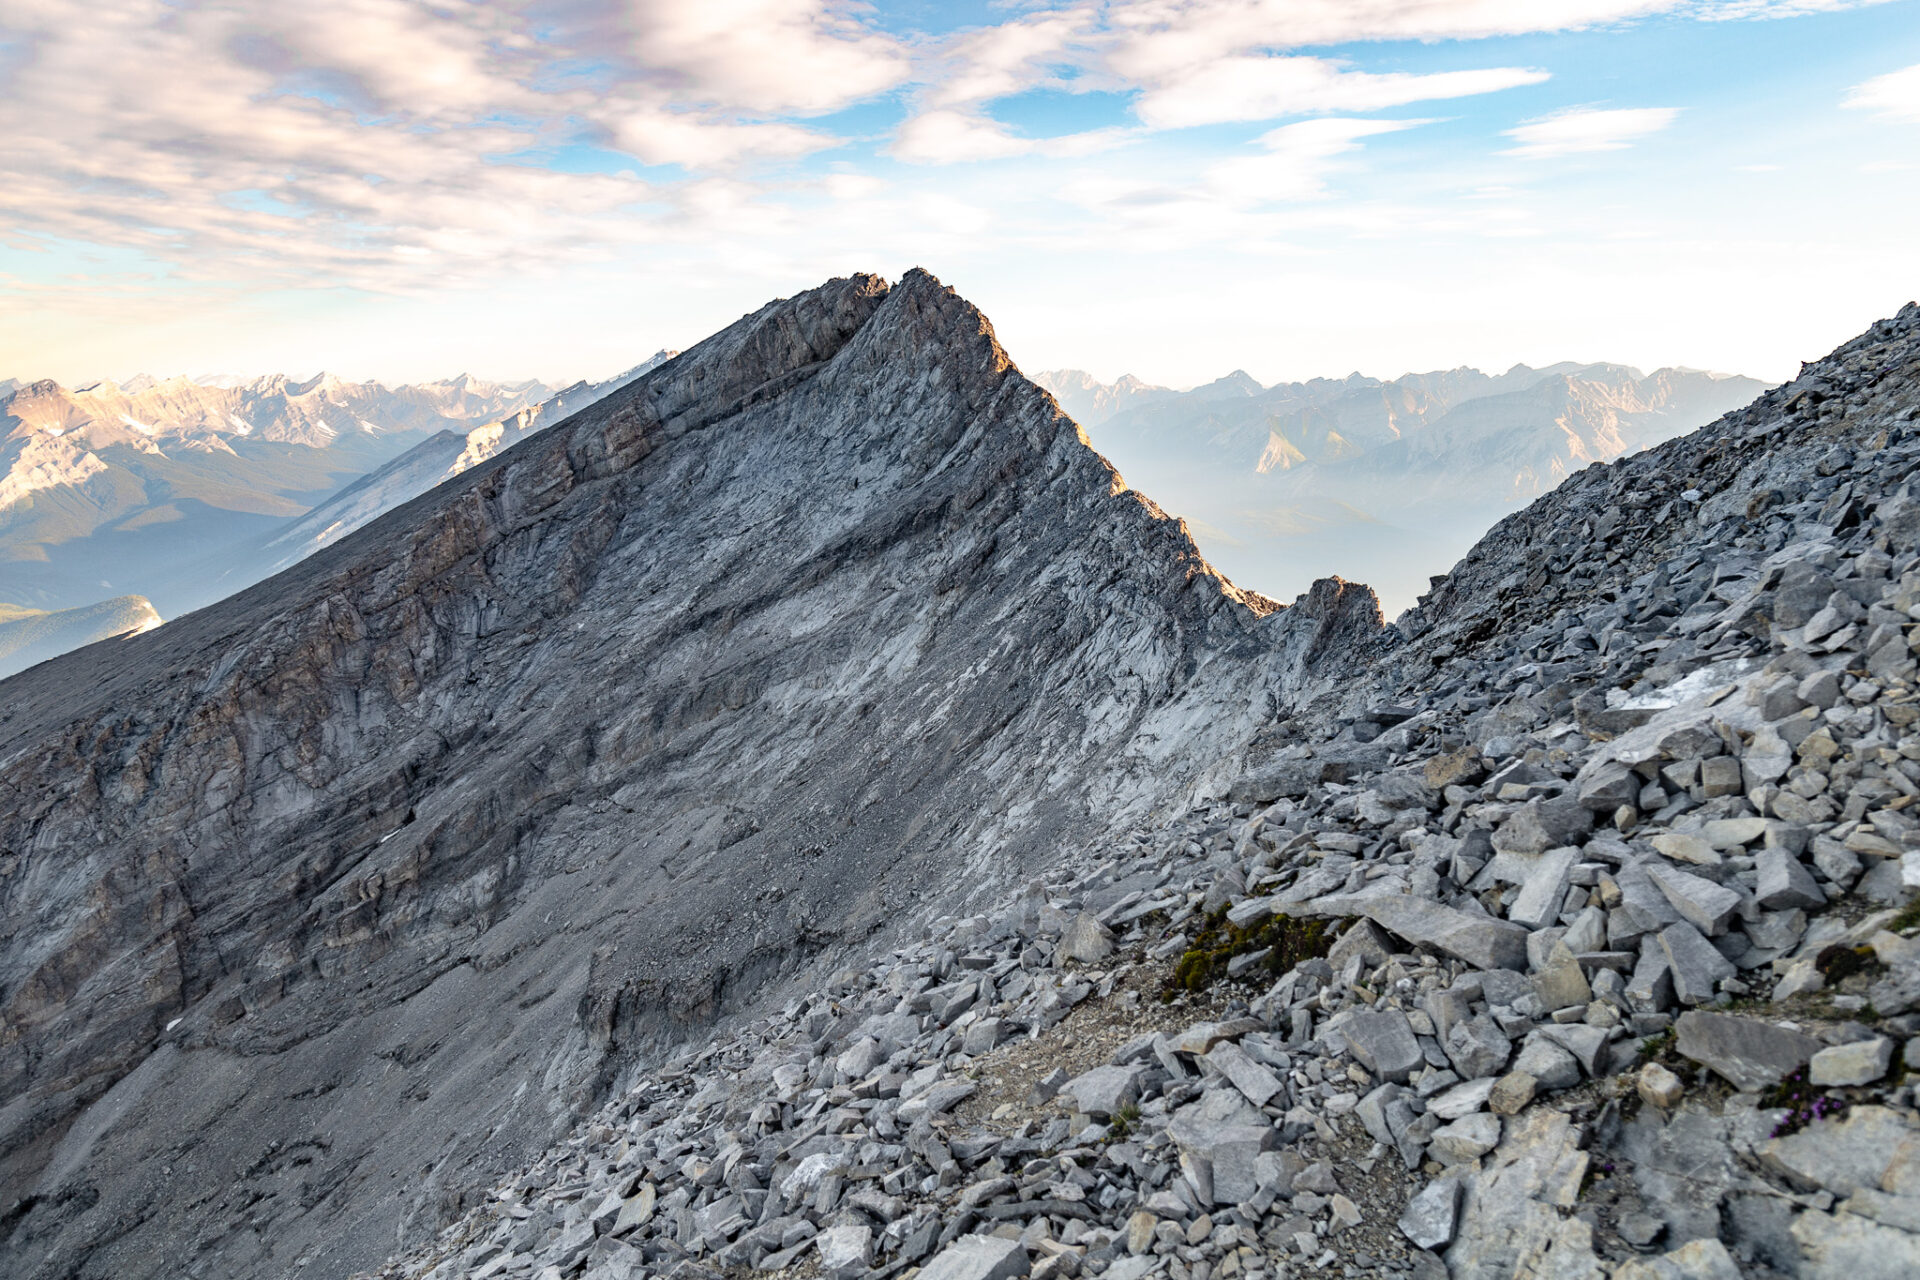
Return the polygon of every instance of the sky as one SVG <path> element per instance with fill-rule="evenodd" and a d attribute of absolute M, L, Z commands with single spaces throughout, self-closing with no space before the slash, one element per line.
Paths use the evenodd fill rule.
<path fill-rule="evenodd" d="M 543 2 L 7 0 L 0 7 L 0 376 L 86 382 L 135 374 L 313 372 L 377 379 L 606 377 L 662 347 L 684 348 L 763 303 L 843 274 L 927 268 L 981 307 L 1018 364 L 1186 386 L 1241 368 L 1262 381 L 1572 359 L 1715 368 L 1780 380 L 1920 292 L 1920 0 L 899 0 L 547 0 Z"/>

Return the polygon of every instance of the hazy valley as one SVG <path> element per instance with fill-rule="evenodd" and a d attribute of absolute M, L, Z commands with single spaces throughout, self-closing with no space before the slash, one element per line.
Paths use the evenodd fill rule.
<path fill-rule="evenodd" d="M 1373 586 L 1391 617 L 1410 605 L 1490 527 L 1593 462 L 1606 462 L 1686 433 L 1749 401 L 1767 385 L 1751 378 L 1668 368 L 1648 375 L 1621 365 L 1568 363 L 1535 370 L 1520 364 L 1497 376 L 1466 369 L 1408 375 L 1386 382 L 1357 375 L 1264 387 L 1240 371 L 1183 393 L 1125 378 L 1109 386 L 1073 369 L 1035 375 L 1087 429 L 1097 448 L 1169 510 L 1187 519 L 1202 550 L 1228 576 L 1278 598 L 1291 599 L 1318 577 L 1334 574 Z"/>

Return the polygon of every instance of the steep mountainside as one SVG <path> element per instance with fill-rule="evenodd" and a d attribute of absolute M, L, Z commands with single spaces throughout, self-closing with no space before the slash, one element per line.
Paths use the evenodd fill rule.
<path fill-rule="evenodd" d="M 1392 611 L 1406 606 L 1496 521 L 1593 461 L 1607 461 L 1692 429 L 1752 399 L 1764 385 L 1751 379 L 1665 368 L 1647 376 L 1625 366 L 1559 364 L 1546 369 L 1515 368 L 1494 377 L 1469 369 L 1409 375 L 1387 383 L 1359 376 L 1262 387 L 1241 372 L 1195 390 L 1116 411 L 1094 430 L 1095 444 L 1128 476 L 1193 524 L 1202 547 L 1230 576 L 1284 599 L 1306 588 L 1310 569 L 1370 583 Z"/>
<path fill-rule="evenodd" d="M 268 531 L 346 483 L 443 430 L 467 430 L 536 405 L 554 393 L 540 383 L 492 384 L 468 378 L 393 388 L 323 376 L 297 382 L 278 375 L 246 382 L 136 379 L 124 387 L 107 382 L 72 391 L 43 380 L 0 393 L 0 557 L 7 598 L 45 609 L 92 603 L 105 590 L 139 588 L 170 615 L 208 602 L 184 566 L 237 539 Z"/>
<path fill-rule="evenodd" d="M 0 1269 L 12 1276 L 343 1275 L 434 1229 L 495 1176 L 551 1141 L 641 1061 L 845 956 L 1012 884 L 1059 854 L 1232 775 L 1273 712 L 1332 690 L 1385 639 L 1371 593 L 1328 581 L 1291 609 L 1236 589 L 1209 570 L 1178 523 L 1127 489 L 1050 397 L 1014 370 L 981 315 L 922 272 L 891 286 L 864 275 L 768 306 L 634 383 L 234 598 L 113 646 L 84 649 L 0 684 Z"/>
<path fill-rule="evenodd" d="M 70 650 L 111 637 L 148 630 L 160 625 L 162 620 L 149 601 L 140 596 L 123 596 L 79 608 L 50 612 L 0 604 L 0 679 Z"/>
<path fill-rule="evenodd" d="M 856 964 L 675 1058 L 643 1067 L 595 1114 L 426 1244 L 379 1271 L 384 1280 L 549 1276 L 715 1280 L 724 1275 L 1137 1280 L 1318 1275 L 1466 1280 L 1876 1280 L 1920 1274 L 1920 610 L 1920 305 L 1910 305 L 1775 390 L 1689 436 L 1582 472 L 1493 530 L 1397 630 L 1336 707 L 1289 708 L 1267 759 L 1183 812 L 1058 858 L 1035 881 Z"/>

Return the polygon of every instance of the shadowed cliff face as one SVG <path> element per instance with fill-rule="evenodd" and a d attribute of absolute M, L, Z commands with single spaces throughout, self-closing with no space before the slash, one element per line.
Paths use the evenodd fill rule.
<path fill-rule="evenodd" d="M 918 271 L 893 287 L 864 275 L 768 306 L 614 396 L 382 519 L 277 578 L 151 634 L 90 647 L 0 685 L 0 1272 L 22 1276 L 276 1275 L 343 1276 L 431 1230 L 473 1190 L 559 1133 L 630 1064 L 698 1032 L 875 934 L 966 907 L 1053 857 L 1237 769 L 1237 755 L 1271 712 L 1322 693 L 1382 642 L 1371 593 L 1331 582 L 1284 611 L 1214 576 L 1176 523 L 1125 487 L 1045 394 L 1014 371 L 979 312 Z"/>

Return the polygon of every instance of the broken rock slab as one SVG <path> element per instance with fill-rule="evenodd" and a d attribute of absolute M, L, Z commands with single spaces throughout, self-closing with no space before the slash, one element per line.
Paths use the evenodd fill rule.
<path fill-rule="evenodd" d="M 1369 899 L 1360 912 L 1391 933 L 1415 945 L 1428 947 L 1483 969 L 1505 969 L 1524 970 L 1527 966 L 1527 928 L 1488 916 L 1470 914 L 1430 900 L 1404 895 Z"/>
<path fill-rule="evenodd" d="M 1537 930 L 1551 923 L 1558 915 L 1569 885 L 1572 867 L 1579 856 L 1579 849 L 1572 847 L 1559 847 L 1542 852 L 1528 870 L 1522 890 L 1508 909 L 1508 919 L 1531 930 Z"/>
<path fill-rule="evenodd" d="M 1548 1108 L 1535 1108 L 1509 1126 L 1503 1142 L 1483 1159 L 1482 1171 L 1466 1183 L 1455 1240 L 1444 1256 L 1452 1280 L 1512 1280 L 1526 1256 L 1554 1246 L 1563 1225 L 1560 1212 L 1575 1207 L 1590 1158 L 1580 1147 L 1581 1133 L 1564 1113 Z"/>
<path fill-rule="evenodd" d="M 1068 1081 L 1061 1088 L 1061 1094 L 1072 1098 L 1078 1110 L 1099 1119 L 1105 1119 L 1116 1115 L 1128 1105 L 1138 1101 L 1140 1070 L 1134 1067 L 1100 1066 Z"/>
<path fill-rule="evenodd" d="M 1029 1275 L 1030 1265 L 1026 1252 L 1019 1241 L 987 1235 L 968 1234 L 958 1238 L 919 1272 L 919 1280 L 1013 1280 Z"/>
<path fill-rule="evenodd" d="M 1709 1068 L 1742 1091 L 1751 1092 L 1777 1083 L 1786 1075 L 1806 1065 L 1825 1045 L 1818 1039 L 1765 1021 L 1726 1014 L 1692 1011 L 1682 1014 L 1675 1024 L 1678 1053 Z"/>
<path fill-rule="evenodd" d="M 1814 1054 L 1808 1066 L 1808 1079 L 1811 1084 L 1823 1087 L 1851 1087 L 1869 1084 L 1882 1078 L 1891 1064 L 1894 1041 L 1882 1036 L 1856 1042 L 1828 1047 Z"/>
<path fill-rule="evenodd" d="M 1405 1014 L 1394 1009 L 1356 1014 L 1339 1025 L 1339 1031 L 1357 1061 L 1378 1079 L 1404 1084 L 1424 1062 L 1424 1056 Z"/>
<path fill-rule="evenodd" d="M 1205 1056 L 1205 1061 L 1229 1081 L 1254 1107 L 1264 1106 L 1269 1099 L 1282 1090 L 1282 1083 L 1272 1070 L 1252 1058 L 1236 1043 L 1228 1042 L 1217 1046 Z"/>
<path fill-rule="evenodd" d="M 1723 933 L 1741 905 L 1740 895 L 1712 881 L 1651 862 L 1646 869 L 1648 875 L 1682 917 L 1711 938 Z"/>
<path fill-rule="evenodd" d="M 1065 959 L 1078 961 L 1084 964 L 1097 964 L 1113 953 L 1112 934 L 1091 914 L 1082 910 L 1069 924 L 1061 940 L 1058 954 Z"/>
<path fill-rule="evenodd" d="M 1265 1115 L 1248 1103 L 1236 1090 L 1216 1089 L 1208 1091 L 1199 1101 L 1176 1111 L 1167 1132 L 1185 1156 L 1202 1161 L 1210 1171 L 1212 1198 L 1215 1204 L 1236 1204 L 1251 1198 L 1258 1189 L 1256 1166 L 1260 1155 L 1276 1147 L 1279 1135 Z"/>
<path fill-rule="evenodd" d="M 1867 1277 L 1908 1277 L 1920 1274 L 1920 1235 L 1877 1222 L 1848 1211 L 1829 1213 L 1805 1211 L 1795 1219 L 1789 1231 L 1799 1245 L 1806 1261 L 1805 1275 L 1840 1280 L 1863 1280 Z"/>
<path fill-rule="evenodd" d="M 1758 882 L 1755 897 L 1760 906 L 1772 910 L 1824 907 L 1826 898 L 1811 875 L 1797 858 L 1783 848 L 1769 848 L 1761 850 L 1756 860 Z"/>
<path fill-rule="evenodd" d="M 1556 798 L 1531 801 L 1512 816 L 1494 833 L 1493 846 L 1496 851 L 1527 854 L 1540 854 L 1557 847 L 1577 844 L 1593 829 L 1594 812 L 1573 798 Z"/>
<path fill-rule="evenodd" d="M 1398 1221 L 1399 1229 L 1418 1247 L 1431 1250 L 1442 1249 L 1452 1241 L 1457 1221 L 1462 1186 L 1457 1178 L 1447 1177 L 1431 1182 L 1411 1199 Z"/>
<path fill-rule="evenodd" d="M 1690 924 L 1678 922 L 1659 932 L 1659 945 L 1668 965 L 1668 973 L 1675 996 L 1682 1004 L 1700 1004 L 1713 1000 L 1717 983 L 1733 976 L 1738 970 Z"/>
<path fill-rule="evenodd" d="M 1911 1196 L 1920 1195 L 1920 1127 L 1895 1109 L 1874 1105 L 1856 1106 L 1839 1118 L 1817 1122 L 1791 1134 L 1767 1140 L 1756 1149 L 1761 1161 L 1796 1187 L 1812 1191 L 1825 1190 L 1837 1196 L 1849 1196 L 1860 1190 L 1881 1190 Z"/>
<path fill-rule="evenodd" d="M 1741 1272 L 1723 1243 L 1713 1237 L 1690 1241 L 1659 1258 L 1628 1260 L 1613 1272 L 1613 1280 L 1743 1280 Z"/>

